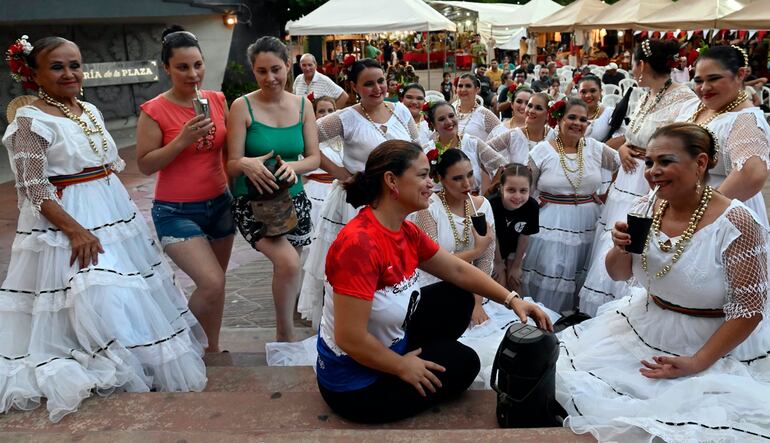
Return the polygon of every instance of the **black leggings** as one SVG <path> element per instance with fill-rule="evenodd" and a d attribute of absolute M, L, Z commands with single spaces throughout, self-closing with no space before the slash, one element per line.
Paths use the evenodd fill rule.
<path fill-rule="evenodd" d="M 480 361 L 474 350 L 456 341 L 469 325 L 474 303 L 474 295 L 448 283 L 442 282 L 421 288 L 421 299 L 410 320 L 407 332 L 408 350 L 422 348 L 420 358 L 439 364 L 445 368 L 446 372 L 434 372 L 442 384 L 435 394 L 426 390 L 427 397 L 422 397 L 413 386 L 390 374 L 382 374 L 373 384 L 358 390 L 342 392 L 331 391 L 318 384 L 323 398 L 335 413 L 348 420 L 365 423 L 385 423 L 409 417 L 430 408 L 440 402 L 456 397 L 468 388 L 480 371 Z"/>

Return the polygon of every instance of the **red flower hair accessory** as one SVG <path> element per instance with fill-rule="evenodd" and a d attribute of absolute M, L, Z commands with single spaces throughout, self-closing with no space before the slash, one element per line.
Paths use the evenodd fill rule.
<path fill-rule="evenodd" d="M 448 146 L 445 146 L 436 139 L 434 149 L 427 152 L 426 155 L 428 157 L 430 168 L 430 174 L 434 181 L 434 182 L 439 183 L 438 176 L 436 169 L 438 164 L 441 160 L 442 155 L 448 148 Z"/>
<path fill-rule="evenodd" d="M 559 119 L 563 117 L 566 109 L 566 100 L 559 100 L 551 105 L 548 110 L 548 122 L 549 126 L 554 127 L 557 125 Z"/>
<path fill-rule="evenodd" d="M 576 73 L 573 77 L 573 83 L 576 84 L 579 82 L 583 75 L 582 73 Z"/>
<path fill-rule="evenodd" d="M 15 41 L 6 51 L 6 60 L 10 68 L 11 76 L 16 82 L 21 83 L 24 88 L 32 90 L 37 90 L 38 86 L 32 78 L 33 70 L 28 64 L 26 57 L 31 53 L 33 49 L 32 45 L 28 41 L 28 36 L 24 35 Z"/>

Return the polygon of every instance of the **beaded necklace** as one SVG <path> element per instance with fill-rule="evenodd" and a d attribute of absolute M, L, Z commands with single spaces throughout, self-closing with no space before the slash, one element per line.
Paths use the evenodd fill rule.
<path fill-rule="evenodd" d="M 384 130 L 380 127 L 384 125 L 374 122 L 373 120 L 362 103 L 360 103 L 361 110 L 366 118 L 383 137 L 386 141 L 388 139 Z M 408 126 L 395 114 L 394 110 L 387 105 L 383 104 L 390 113 L 407 131 L 409 134 Z"/>
<path fill-rule="evenodd" d="M 648 91 L 643 101 L 637 110 L 637 114 L 632 118 L 630 129 L 635 135 L 641 129 L 643 121 L 652 110 L 659 104 L 666 92 L 672 84 L 672 80 L 669 78 L 665 82 L 663 87 L 657 92 L 654 99 L 649 106 L 646 106 L 650 96 L 650 92 Z"/>
<path fill-rule="evenodd" d="M 698 206 L 691 216 L 687 227 L 680 238 L 674 246 L 675 252 L 670 262 L 654 275 L 655 279 L 660 279 L 667 274 L 682 255 L 687 244 L 693 236 L 704 213 L 713 195 L 713 188 L 707 185 L 701 197 L 701 198 Z M 647 254 L 649 249 L 650 241 L 650 237 L 658 237 L 660 230 L 662 217 L 668 205 L 667 200 L 661 200 L 660 208 L 654 214 L 651 231 L 646 240 L 644 249 L 641 255 L 641 263 L 642 267 L 649 279 Z"/>
<path fill-rule="evenodd" d="M 697 124 L 704 127 L 707 125 L 719 116 L 725 113 L 733 111 L 737 107 L 741 104 L 748 99 L 748 95 L 745 90 L 741 90 L 736 98 L 721 110 L 720 110 L 701 123 Z M 691 117 L 686 122 L 694 124 L 701 112 L 705 110 L 705 105 L 701 102 L 698 107 Z"/>
<path fill-rule="evenodd" d="M 574 190 L 577 195 L 580 187 L 581 187 L 584 175 L 584 159 L 583 152 L 585 143 L 585 139 L 581 137 L 577 145 L 577 167 L 574 169 L 570 168 L 567 163 L 567 156 L 563 142 L 559 134 L 555 140 L 556 144 L 556 148 L 559 155 L 560 163 L 566 178 Z M 570 173 L 577 173 L 576 181 L 571 180 Z"/>
<path fill-rule="evenodd" d="M 459 100 L 456 102 L 455 111 L 456 111 L 458 120 L 462 121 L 470 116 L 475 112 L 479 105 L 478 102 L 474 101 L 474 105 L 470 111 L 466 113 L 461 112 L 460 109 L 461 103 Z"/>
<path fill-rule="evenodd" d="M 589 121 L 593 121 L 597 119 L 597 118 L 600 114 L 601 110 L 601 105 L 598 105 L 595 112 L 594 113 L 589 119 Z"/>
<path fill-rule="evenodd" d="M 468 245 L 470 240 L 471 212 L 469 197 L 464 202 L 463 236 L 462 239 L 456 229 L 456 224 L 454 220 L 454 215 L 451 210 L 446 199 L 446 191 L 444 190 L 438 193 L 440 199 L 443 205 L 451 227 L 455 242 L 455 253 L 464 250 Z"/>
<path fill-rule="evenodd" d="M 82 101 L 75 99 L 76 102 L 87 116 L 94 128 L 89 127 L 88 123 L 72 112 L 64 103 L 60 102 L 49 95 L 41 88 L 38 93 L 39 97 L 47 104 L 56 107 L 66 117 L 77 124 L 81 128 L 85 135 L 91 149 L 96 156 L 100 158 L 104 171 L 107 172 L 107 161 L 106 156 L 109 150 L 107 139 L 102 126 L 91 111 Z M 99 134 L 102 140 L 101 146 L 103 150 L 100 152 L 91 136 Z M 107 176 L 107 183 L 109 183 L 109 176 Z"/>
<path fill-rule="evenodd" d="M 527 140 L 534 142 L 539 142 L 545 139 L 547 132 L 547 130 L 544 126 L 543 132 L 543 136 L 541 139 L 537 140 L 532 140 L 529 133 L 528 128 L 526 125 L 522 128 Z"/>

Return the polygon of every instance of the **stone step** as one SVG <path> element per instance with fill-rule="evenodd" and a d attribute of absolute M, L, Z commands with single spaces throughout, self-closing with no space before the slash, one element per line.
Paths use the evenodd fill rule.
<path fill-rule="evenodd" d="M 275 328 L 223 328 L 220 332 L 220 348 L 232 352 L 230 353 L 243 352 L 254 353 L 265 352 L 265 344 L 271 342 L 275 341 Z M 308 337 L 315 335 L 317 331 L 309 327 L 295 327 L 295 333 L 297 340 L 303 340 Z"/>
<path fill-rule="evenodd" d="M 225 439 L 215 440 L 224 435 L 275 436 L 277 441 L 290 441 L 303 440 L 306 433 L 314 435 L 310 440 L 324 440 L 331 430 L 359 430 L 386 439 L 385 430 L 474 430 L 481 433 L 497 429 L 495 414 L 495 394 L 491 391 L 468 391 L 458 399 L 411 418 L 384 425 L 365 425 L 349 422 L 334 415 L 316 391 L 165 393 L 122 393 L 103 398 L 92 398 L 84 401 L 79 411 L 54 424 L 50 422 L 44 409 L 27 412 L 14 411 L 0 416 L 0 433 L 35 433 L 35 437 L 50 433 L 71 435 L 77 433 L 99 433 L 117 431 L 128 431 L 150 435 L 161 433 L 194 434 L 209 433 L 213 441 L 229 441 Z M 549 429 L 547 433 L 560 436 L 557 441 L 591 441 L 563 429 Z M 365 434 L 347 434 L 353 441 L 355 436 Z M 345 433 L 337 435 L 342 439 Z"/>
<path fill-rule="evenodd" d="M 277 367 L 260 366 L 252 367 L 224 366 L 209 366 L 207 369 L 208 381 L 205 392 L 257 392 L 261 393 L 308 392 L 318 392 L 315 374 L 311 366 Z"/>
<path fill-rule="evenodd" d="M 137 442 L 172 443 L 188 442 L 203 443 L 261 442 L 278 443 L 313 442 L 345 442 L 378 443 L 385 441 L 393 443 L 403 443 L 416 442 L 425 443 L 466 442 L 470 443 L 487 442 L 550 443 L 578 443 L 596 441 L 588 435 L 576 435 L 564 428 L 533 428 L 531 429 L 447 429 L 425 430 L 368 430 L 346 429 L 302 430 L 256 430 L 245 432 L 157 431 L 108 431 L 88 432 L 82 431 L 71 434 L 56 432 L 47 433 L 17 432 L 3 434 L 3 440 L 12 442 L 59 443 L 63 441 L 75 441 L 83 443 L 133 443 Z"/>

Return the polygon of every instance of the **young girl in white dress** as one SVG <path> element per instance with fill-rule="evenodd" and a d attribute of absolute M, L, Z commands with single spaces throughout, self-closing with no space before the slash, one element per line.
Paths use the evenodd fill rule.
<path fill-rule="evenodd" d="M 326 255 L 329 247 L 341 229 L 358 211 L 346 201 L 346 194 L 340 183 L 363 169 L 370 152 L 383 141 L 395 139 L 418 142 L 419 133 L 409 110 L 401 103 L 384 103 L 387 92 L 385 76 L 379 63 L 371 59 L 364 59 L 354 63 L 349 76 L 360 99 L 359 104 L 340 110 L 319 120 L 319 142 L 324 142 L 341 136 L 344 143 L 342 166 L 338 166 L 322 155 L 321 167 L 336 179 L 321 211 L 318 222 L 314 229 L 314 239 L 304 266 L 304 276 L 297 309 L 304 319 L 311 319 L 315 328 L 320 320 L 324 289 Z"/>
<path fill-rule="evenodd" d="M 523 261 L 522 292 L 549 308 L 558 312 L 574 309 L 577 305 L 577 293 L 581 286 L 601 206 L 596 194 L 601 184 L 601 169 L 616 171 L 619 165 L 617 152 L 604 144 L 584 136 L 588 121 L 585 103 L 578 99 L 571 99 L 562 105 L 557 105 L 553 112 L 558 121 L 559 133 L 554 140 L 541 142 L 531 151 L 529 164 L 533 174 L 533 195 L 540 200 L 540 232 L 531 236 L 527 255 Z"/>
<path fill-rule="evenodd" d="M 601 306 L 597 317 L 560 332 L 561 353 L 557 365 L 556 392 L 558 401 L 569 414 L 564 424 L 577 433 L 590 433 L 600 441 L 765 441 L 770 438 L 770 335 L 767 317 L 768 261 L 767 232 L 754 213 L 737 200 L 730 200 L 708 186 L 708 171 L 718 163 L 717 144 L 707 130 L 692 124 L 674 123 L 654 134 L 647 147 L 645 174 L 651 185 L 661 185 L 653 209 L 653 225 L 642 254 L 630 254 L 623 249 L 631 241 L 625 221 L 616 222 L 612 235 L 614 246 L 605 259 L 610 276 L 616 280 L 637 279 L 643 287 L 629 288 L 627 296 Z M 643 198 L 637 206 L 642 209 L 649 203 Z"/>
<path fill-rule="evenodd" d="M 419 83 L 412 83 L 403 88 L 402 98 L 401 102 L 409 109 L 419 132 L 419 143 L 421 146 L 429 141 L 432 131 L 427 120 L 423 116 L 426 99 L 425 89 Z"/>
<path fill-rule="evenodd" d="M 602 304 L 624 295 L 628 284 L 622 281 L 613 281 L 607 274 L 604 261 L 607 252 L 612 246 L 611 230 L 616 221 L 625 221 L 634 201 L 651 190 L 643 175 L 644 169 L 643 160 L 644 152 L 650 137 L 655 130 L 675 120 L 686 101 L 695 98 L 694 92 L 686 85 L 670 82 L 671 63 L 678 54 L 678 43 L 674 41 L 647 40 L 634 52 L 632 72 L 640 87 L 646 87 L 650 90 L 639 103 L 625 132 L 625 142 L 618 150 L 622 165 L 617 174 L 615 182 L 611 186 L 596 229 L 596 234 L 592 249 L 589 269 L 583 287 L 580 291 L 580 311 L 592 316 L 596 314 L 598 307 Z"/>
<path fill-rule="evenodd" d="M 334 177 L 320 168 L 302 176 L 303 183 L 305 192 L 312 205 L 311 212 L 311 220 L 314 226 L 317 224 L 319 216 L 328 195 L 331 191 Z M 336 137 L 318 144 L 321 152 L 329 161 L 338 166 L 342 166 L 343 148 L 343 141 L 340 137 Z M 334 99 L 332 97 L 324 96 L 313 99 L 315 110 L 316 118 L 320 119 L 335 112 L 336 106 Z"/>

